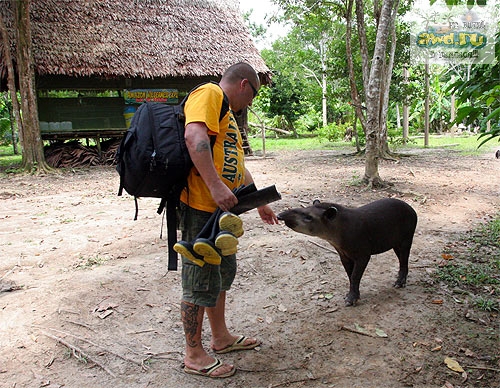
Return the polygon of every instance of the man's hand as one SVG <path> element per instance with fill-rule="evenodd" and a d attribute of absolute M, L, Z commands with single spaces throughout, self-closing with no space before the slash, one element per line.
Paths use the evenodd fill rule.
<path fill-rule="evenodd" d="M 219 208 L 223 211 L 228 211 L 232 208 L 237 205 L 238 201 L 237 197 L 234 194 L 221 180 L 221 184 L 209 188 L 213 199 L 216 203 Z"/>
<path fill-rule="evenodd" d="M 257 208 L 257 209 L 260 216 L 262 220 L 266 223 L 270 225 L 277 224 L 279 223 L 278 219 L 274 212 L 269 205 L 266 205 L 262 206 Z"/>

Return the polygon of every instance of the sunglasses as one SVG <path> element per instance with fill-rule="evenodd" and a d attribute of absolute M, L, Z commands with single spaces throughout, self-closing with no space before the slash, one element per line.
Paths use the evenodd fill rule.
<path fill-rule="evenodd" d="M 258 92 L 251 82 L 247 79 L 248 83 L 252 89 L 253 93 L 253 98 L 255 98 L 257 96 Z"/>

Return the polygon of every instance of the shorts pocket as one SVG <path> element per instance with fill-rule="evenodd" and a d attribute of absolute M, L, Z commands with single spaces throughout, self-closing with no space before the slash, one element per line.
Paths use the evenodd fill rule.
<path fill-rule="evenodd" d="M 182 272 L 182 281 L 183 289 L 191 290 L 193 292 L 206 292 L 209 290 L 212 266 L 208 265 L 204 265 L 203 267 L 193 264 L 184 264 Z"/>

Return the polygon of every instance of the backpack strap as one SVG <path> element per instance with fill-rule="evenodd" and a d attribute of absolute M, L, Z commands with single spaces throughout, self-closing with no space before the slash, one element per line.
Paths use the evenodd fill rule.
<path fill-rule="evenodd" d="M 118 194 L 116 195 L 121 196 L 122 196 L 123 191 L 124 187 L 123 177 L 125 168 L 124 165 L 123 156 L 123 152 L 126 136 L 123 136 L 120 142 L 119 149 L 118 147 L 119 152 L 117 155 L 117 163 L 120 167 L 120 174 L 119 172 L 120 180 Z"/>
<path fill-rule="evenodd" d="M 177 217 L 176 213 L 177 211 L 175 203 L 172 201 L 168 201 L 166 209 L 167 226 L 168 254 L 168 270 L 177 270 L 178 254 L 173 248 L 177 240 Z"/>
<path fill-rule="evenodd" d="M 221 88 L 221 89 L 223 93 L 223 100 L 221 108 L 221 110 L 219 118 L 219 122 L 222 120 L 229 110 L 229 101 L 227 96 Z M 179 105 L 183 108 L 184 108 L 185 104 L 191 93 L 200 87 L 208 83 L 211 83 L 216 85 L 220 87 L 218 83 L 214 81 L 209 81 L 211 82 L 206 82 L 199 84 L 192 89 L 190 91 L 183 99 Z M 182 108 L 182 119 L 185 119 L 184 113 Z"/>
<path fill-rule="evenodd" d="M 223 119 L 229 110 L 229 101 L 227 95 L 226 95 L 223 90 L 223 100 L 221 108 L 221 110 L 219 118 L 219 123 Z"/>
<path fill-rule="evenodd" d="M 179 198 L 180 194 L 177 190 L 178 195 L 172 194 L 168 198 L 162 198 L 160 205 L 157 213 L 162 215 L 162 221 L 160 233 L 160 239 L 163 239 L 163 233 L 164 217 L 167 225 L 168 257 L 168 270 L 176 271 L 177 267 L 178 257 L 177 253 L 173 248 L 177 241 L 177 208 L 179 204 Z"/>

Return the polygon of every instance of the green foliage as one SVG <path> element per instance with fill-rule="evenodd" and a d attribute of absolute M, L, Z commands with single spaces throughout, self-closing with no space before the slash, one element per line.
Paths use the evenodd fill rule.
<path fill-rule="evenodd" d="M 10 119 L 5 117 L 0 117 L 0 145 L 6 145 L 12 142 L 11 126 Z"/>
<path fill-rule="evenodd" d="M 500 34 L 497 34 L 496 63 L 492 65 L 472 65 L 470 72 L 470 77 L 466 80 L 458 80 L 449 87 L 450 90 L 456 93 L 458 101 L 461 104 L 457 110 L 457 116 L 454 123 L 463 123 L 467 125 L 475 125 L 480 127 L 481 134 L 479 147 L 491 140 L 498 137 L 500 142 L 500 52 L 499 47 Z"/>
<path fill-rule="evenodd" d="M 89 97 L 121 97 L 120 91 L 116 90 L 44 90 L 38 92 L 39 97 L 52 98 L 66 98 Z"/>
<path fill-rule="evenodd" d="M 328 121 L 336 121 L 339 113 L 335 108 L 336 101 L 349 99 L 349 81 L 347 74 L 345 55 L 345 40 L 338 38 L 344 35 L 345 24 L 339 16 L 342 12 L 341 4 L 319 2 L 308 4 L 304 2 L 287 3 L 276 1 L 284 6 L 285 17 L 293 26 L 287 36 L 274 42 L 272 50 L 263 50 L 261 54 L 273 73 L 273 85 L 268 106 L 266 112 L 269 117 L 282 116 L 287 118 L 288 125 L 296 128 L 300 131 L 312 131 L 322 125 L 322 76 L 326 76 Z M 326 67 L 323 73 L 322 62 Z"/>
<path fill-rule="evenodd" d="M 298 93 L 301 88 L 297 86 L 297 81 L 283 75 L 278 71 L 273 78 L 273 86 L 270 90 L 269 101 L 270 99 L 269 109 L 267 113 L 267 117 L 278 116 L 286 117 L 287 127 L 293 127 L 294 122 L 303 114 L 305 113 L 305 108 L 301 101 L 302 96 Z"/>
<path fill-rule="evenodd" d="M 454 136 L 446 135 L 440 136 L 431 134 L 428 148 L 424 144 L 424 136 L 410 137 L 404 145 L 400 137 L 396 136 L 392 139 L 392 146 L 397 145 L 398 150 L 402 150 L 443 148 L 451 149 L 455 152 L 459 152 L 468 155 L 479 155 L 485 152 L 490 152 L 494 149 L 477 148 L 477 142 L 478 136 Z M 328 140 L 326 136 L 310 136 L 302 135 L 297 138 L 293 137 L 286 137 L 266 138 L 266 150 L 270 151 L 311 149 L 352 148 L 354 145 L 354 137 L 349 143 L 342 139 L 335 141 Z M 262 141 L 260 137 L 249 138 L 250 144 L 253 150 L 257 151 L 262 149 Z M 364 138 L 361 127 L 358 122 L 358 129 L 359 139 L 362 146 L 364 145 Z"/>
<path fill-rule="evenodd" d="M 447 249 L 453 259 L 437 270 L 434 276 L 440 281 L 460 290 L 470 298 L 472 303 L 479 309 L 487 311 L 500 311 L 500 305 L 498 300 L 495 296 L 500 292 L 500 213 L 489 221 L 464 235 L 460 242 Z"/>
<path fill-rule="evenodd" d="M 449 81 L 448 68 L 435 65 L 430 67 L 429 107 L 429 129 L 431 133 L 441 133 L 446 132 L 452 127 L 450 109 L 451 111 L 450 93 L 447 84 Z M 409 99 L 410 103 L 410 130 L 413 132 L 421 132 L 424 127 L 425 113 L 425 99 L 423 78 L 424 74 L 422 73 L 423 65 L 409 69 L 412 74 L 407 90 L 411 95 L 415 97 L 413 100 Z"/>
<path fill-rule="evenodd" d="M 318 131 L 318 136 L 321 138 L 331 142 L 340 141 L 344 139 L 346 135 L 346 131 L 351 130 L 352 132 L 352 126 L 348 123 L 344 123 L 338 124 L 334 123 L 330 123 L 325 127 L 320 128 Z"/>
<path fill-rule="evenodd" d="M 0 145 L 4 145 L 8 144 L 12 142 L 12 138 L 10 118 L 9 109 L 11 109 L 11 104 L 10 99 L 7 92 L 1 94 L 0 103 Z"/>
<path fill-rule="evenodd" d="M 266 138 L 266 150 L 271 152 L 283 150 L 316 150 L 321 149 L 344 148 L 351 146 L 344 142 L 336 142 L 334 143 L 326 141 L 316 136 L 299 136 L 298 138 L 292 137 Z M 253 151 L 257 151 L 262 150 L 262 139 L 258 138 L 250 138 L 249 141 Z"/>
<path fill-rule="evenodd" d="M 90 269 L 101 265 L 106 263 L 109 259 L 105 257 L 102 257 L 98 255 L 97 255 L 90 257 L 86 257 L 80 256 L 78 264 L 76 266 L 77 269 Z"/>
<path fill-rule="evenodd" d="M 322 122 L 321 113 L 316 111 L 312 106 L 309 111 L 307 111 L 296 120 L 295 125 L 297 132 L 302 133 L 308 133 L 313 132 L 321 128 Z"/>
<path fill-rule="evenodd" d="M 12 146 L 0 146 L 0 171 L 8 171 L 6 172 L 12 171 L 16 169 L 21 165 L 22 159 L 22 155 L 14 155 Z"/>

